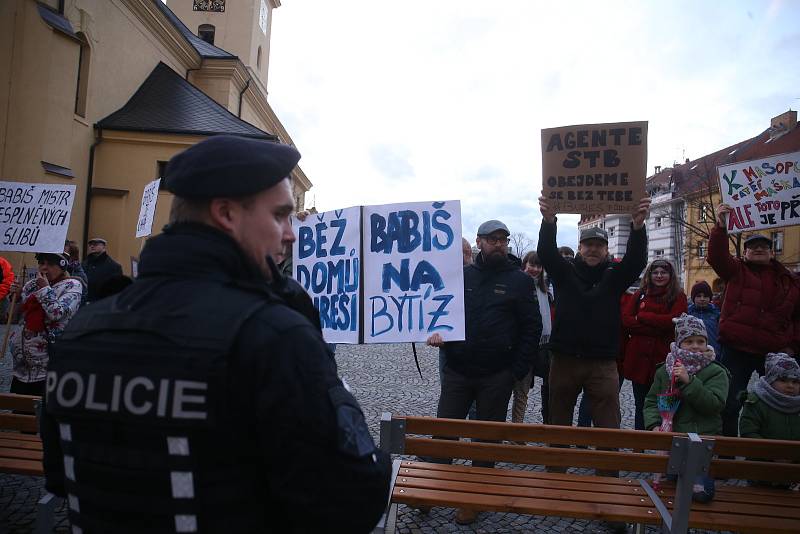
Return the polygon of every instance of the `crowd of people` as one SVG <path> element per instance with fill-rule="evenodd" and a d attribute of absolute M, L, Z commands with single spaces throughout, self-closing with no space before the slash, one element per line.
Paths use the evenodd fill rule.
<path fill-rule="evenodd" d="M 702 434 L 800 440 L 800 279 L 772 256 L 770 238 L 759 233 L 745 238 L 743 258 L 730 254 L 725 216 L 731 209 L 722 204 L 710 240 L 708 261 L 725 285 L 723 296 L 714 295 L 707 281 L 695 282 L 687 297 L 671 262 L 660 258 L 648 264 L 645 222 L 651 201 L 644 197 L 632 215 L 631 230 L 624 257 L 614 261 L 608 255 L 608 236 L 601 227 L 582 230 L 577 253 L 556 244 L 556 216 L 545 198 L 540 198 L 542 222 L 537 249 L 520 260 L 508 252 L 510 230 L 498 220 L 488 221 L 479 227 L 476 243 L 479 252 L 473 263 L 465 265 L 465 341 L 445 342 L 435 333 L 427 343 L 441 348 L 443 365 L 438 417 L 464 418 L 474 401 L 478 418 L 504 422 L 511 396 L 511 422 L 523 422 L 534 377 L 542 377 L 539 404 L 544 424 L 572 425 L 577 398 L 583 394 L 578 416 L 578 426 L 621 427 L 619 392 L 625 379 L 631 382 L 635 406 L 634 429 L 694 432 Z M 681 399 L 669 427 L 665 427 L 658 406 L 659 395 L 674 394 Z M 693 498 L 701 503 L 714 499 L 715 483 L 709 476 L 696 479 Z M 455 521 L 464 524 L 474 521 L 478 511 L 463 509 L 456 512 Z M 523 283 L 526 274 L 533 283 Z"/>
<path fill-rule="evenodd" d="M 68 499 L 70 523 L 79 530 L 150 529 L 197 531 L 322 530 L 332 523 L 347 532 L 370 532 L 386 506 L 391 474 L 390 457 L 375 446 L 359 404 L 338 377 L 333 350 L 323 339 L 318 314 L 307 294 L 278 268 L 295 238 L 289 220 L 295 209 L 288 176 L 301 157 L 292 146 L 218 135 L 175 155 L 166 168 L 165 187 L 174 194 L 168 227 L 143 247 L 136 284 L 125 278 L 100 237 L 88 241 L 88 257 L 81 263 L 76 242 L 66 241 L 63 253 L 37 253 L 38 270 L 30 280 L 15 278 L 11 264 L 0 258 L 0 298 L 18 303 L 7 310 L 21 327 L 12 337 L 13 373 L 11 392 L 44 396 L 41 424 L 47 490 Z M 725 295 L 717 300 L 707 282 L 697 282 L 686 296 L 672 264 L 662 258 L 647 264 L 646 220 L 651 200 L 641 199 L 632 215 L 625 257 L 611 260 L 603 228 L 582 230 L 577 251 L 556 244 L 557 215 L 545 198 L 539 198 L 542 220 L 537 249 L 518 259 L 508 252 L 510 230 L 501 220 L 487 220 L 477 230 L 475 259 L 469 241 L 463 239 L 465 340 L 446 342 L 436 333 L 427 342 L 439 349 L 440 393 L 436 416 L 501 421 L 524 422 L 536 376 L 541 379 L 539 404 L 544 424 L 572 426 L 577 399 L 582 395 L 578 425 L 620 428 L 620 390 L 625 379 L 631 381 L 635 405 L 635 429 L 800 440 L 800 280 L 771 255 L 772 241 L 759 233 L 745 239 L 742 259 L 730 254 L 725 218 L 730 208 L 722 204 L 710 239 L 708 261 L 725 284 Z M 677 395 L 682 400 L 668 426 L 657 406 L 661 395 Z M 713 500 L 715 480 L 702 476 L 695 481 L 694 499 Z M 458 523 L 474 522 L 479 510 L 461 509 L 455 514 Z"/>

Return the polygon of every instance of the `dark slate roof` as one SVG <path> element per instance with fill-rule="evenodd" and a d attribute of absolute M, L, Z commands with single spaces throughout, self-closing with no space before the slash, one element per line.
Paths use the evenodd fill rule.
<path fill-rule="evenodd" d="M 152 0 L 159 9 L 177 30 L 181 32 L 186 40 L 191 44 L 202 58 L 233 59 L 237 59 L 237 56 L 208 43 L 195 34 L 160 0 Z"/>
<path fill-rule="evenodd" d="M 179 75 L 165 64 L 160 62 L 126 104 L 120 109 L 96 123 L 96 127 L 114 130 L 171 133 L 177 134 L 204 135 L 230 134 L 262 139 L 277 140 L 276 136 L 266 132 L 238 118 Z"/>
<path fill-rule="evenodd" d="M 39 13 L 44 22 L 54 29 L 70 37 L 77 39 L 77 37 L 71 24 L 66 18 L 50 9 L 42 4 L 37 4 L 38 10 Z"/>

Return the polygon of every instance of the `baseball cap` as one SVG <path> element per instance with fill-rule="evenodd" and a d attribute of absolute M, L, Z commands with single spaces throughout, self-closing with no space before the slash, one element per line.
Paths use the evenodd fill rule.
<path fill-rule="evenodd" d="M 608 234 L 604 229 L 597 227 L 592 228 L 585 229 L 581 231 L 579 242 L 582 242 L 591 239 L 599 239 L 607 243 L 608 243 Z"/>

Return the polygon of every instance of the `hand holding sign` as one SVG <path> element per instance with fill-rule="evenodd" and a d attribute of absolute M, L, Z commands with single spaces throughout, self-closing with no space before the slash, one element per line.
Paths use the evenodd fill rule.
<path fill-rule="evenodd" d="M 728 204 L 724 204 L 724 203 L 719 205 L 717 209 L 716 220 L 717 225 L 721 228 L 725 228 L 727 224 L 727 215 L 733 210 Z"/>
<path fill-rule="evenodd" d="M 640 199 L 639 204 L 636 209 L 632 214 L 632 219 L 633 227 L 636 231 L 640 229 L 644 226 L 644 222 L 648 214 L 651 201 L 650 197 L 644 197 Z"/>
<path fill-rule="evenodd" d="M 539 202 L 540 210 L 545 221 L 551 224 L 555 222 L 555 217 L 556 213 L 551 208 L 546 197 L 540 195 Z"/>

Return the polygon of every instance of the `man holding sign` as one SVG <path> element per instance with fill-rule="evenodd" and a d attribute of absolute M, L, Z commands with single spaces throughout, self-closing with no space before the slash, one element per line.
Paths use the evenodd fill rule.
<path fill-rule="evenodd" d="M 727 286 L 719 323 L 719 340 L 722 351 L 722 362 L 732 374 L 727 403 L 723 415 L 723 433 L 727 436 L 738 436 L 738 418 L 741 405 L 738 396 L 746 387 L 754 370 L 764 375 L 765 354 L 772 352 L 782 352 L 796 357 L 800 351 L 800 279 L 772 257 L 772 242 L 766 235 L 754 234 L 744 240 L 744 259 L 733 257 L 729 251 L 728 231 L 736 228 L 732 207 L 723 203 L 717 210 L 717 225 L 712 229 L 709 241 L 708 262 Z"/>
<path fill-rule="evenodd" d="M 556 243 L 556 213 L 546 198 L 541 197 L 539 201 L 543 220 L 541 226 L 537 252 L 553 283 L 557 295 L 554 326 L 550 338 L 552 357 L 549 380 L 551 423 L 568 426 L 572 424 L 575 403 L 581 390 L 589 397 L 594 425 L 607 428 L 620 428 L 619 380 L 616 360 L 620 350 L 618 333 L 621 327 L 620 298 L 641 273 L 647 262 L 647 239 L 644 225 L 650 203 L 649 197 L 642 198 L 632 216 L 631 231 L 624 258 L 618 263 L 612 263 L 608 257 L 608 239 L 605 231 L 599 228 L 590 228 L 581 233 L 577 257 L 571 262 L 560 256 Z"/>

